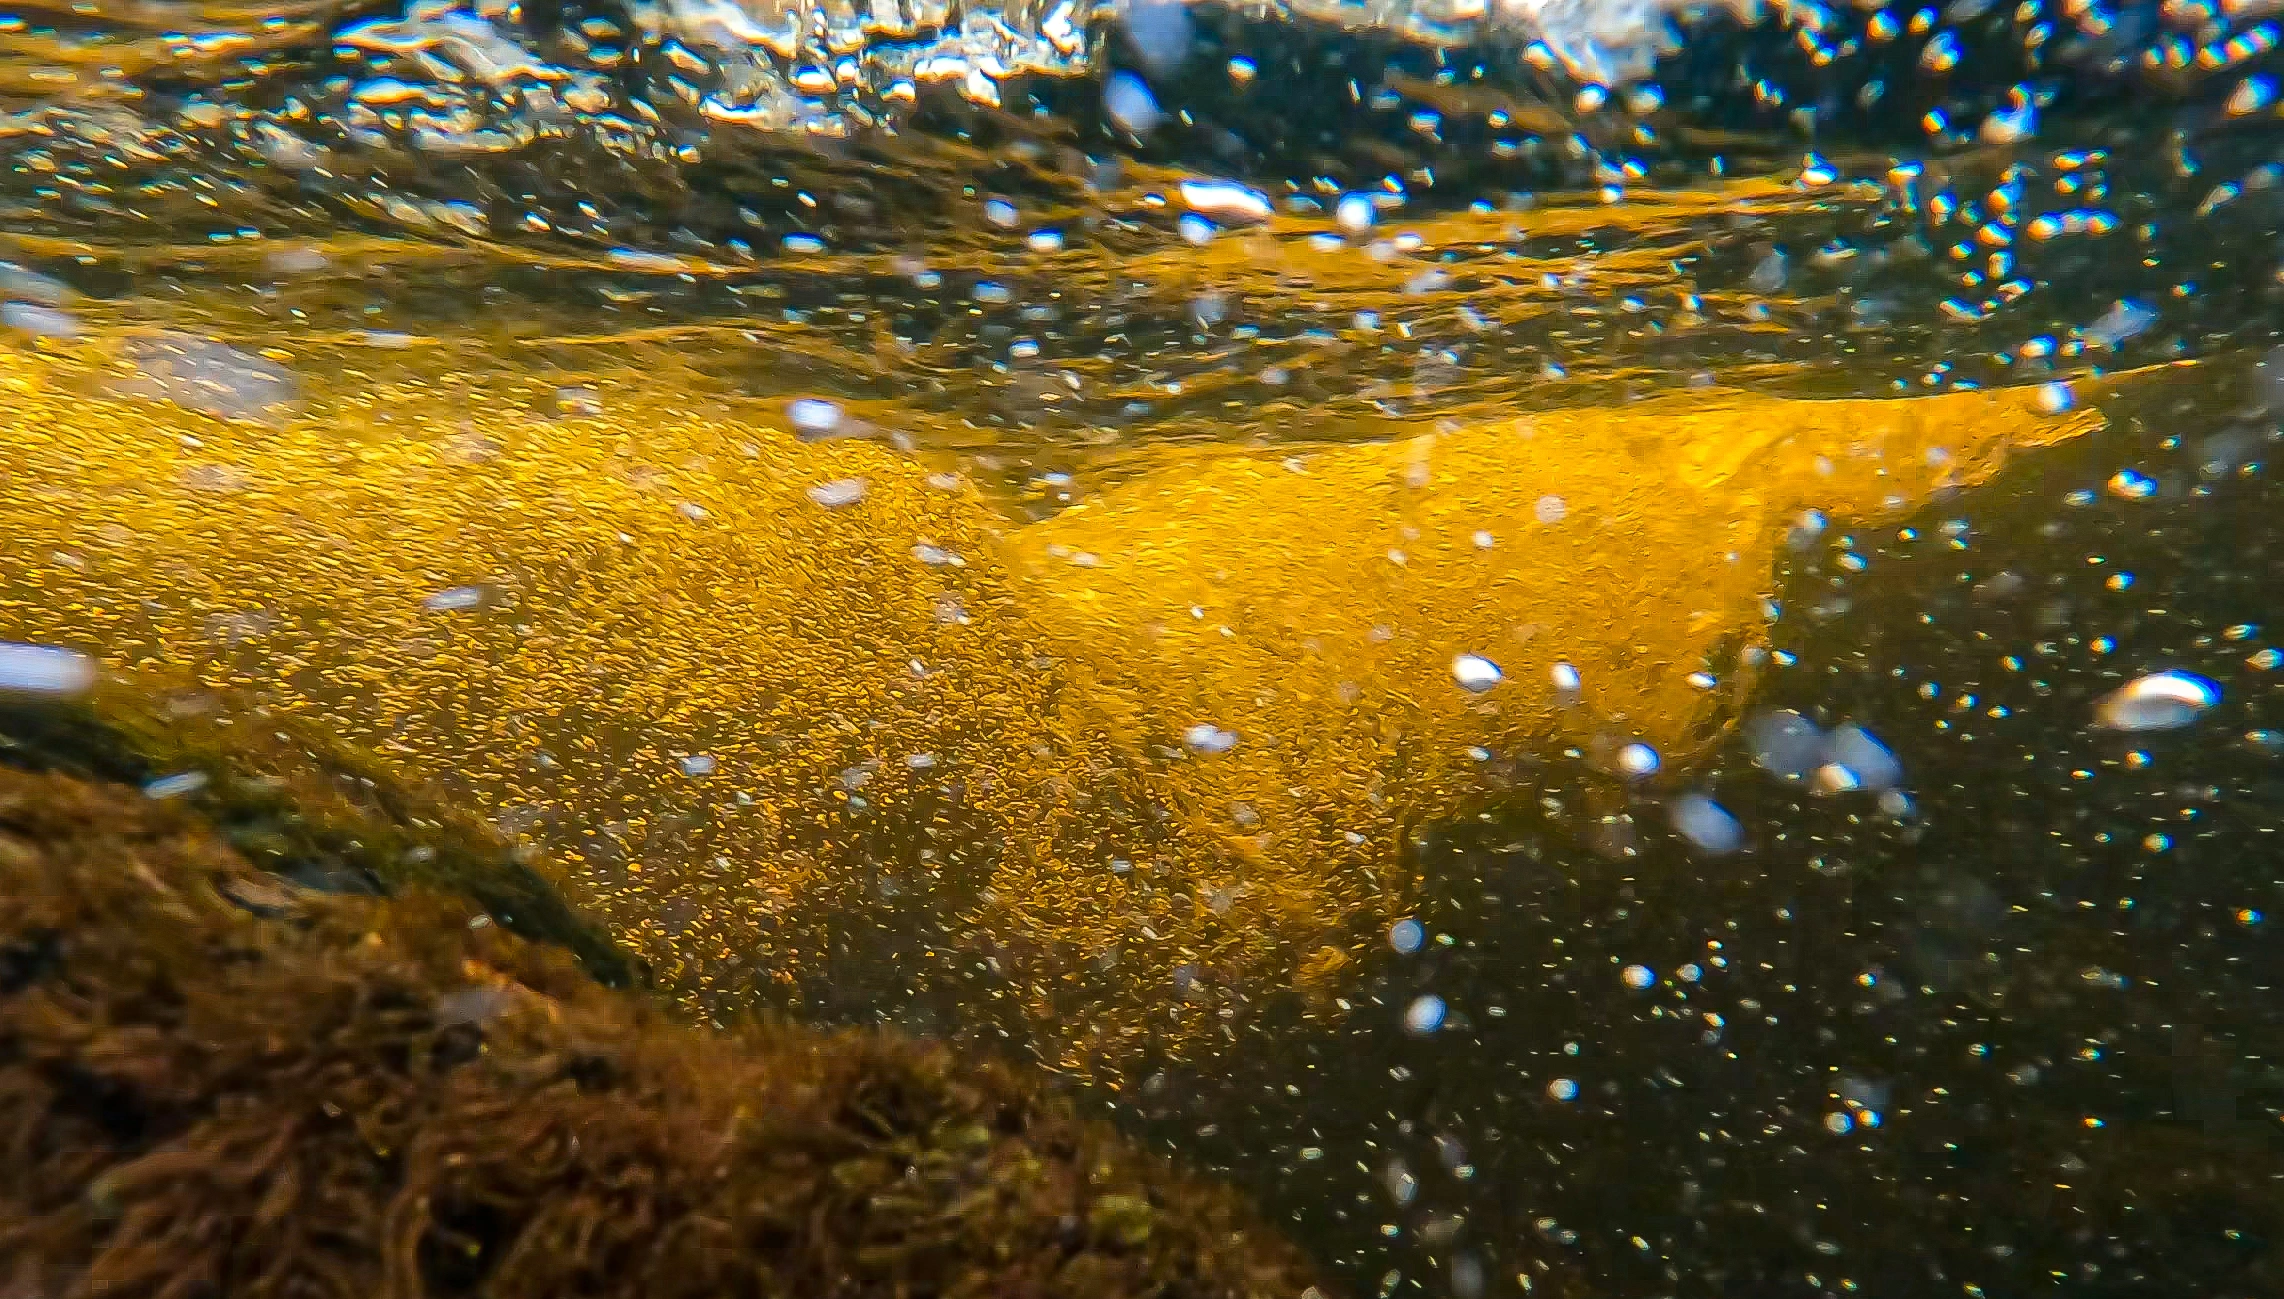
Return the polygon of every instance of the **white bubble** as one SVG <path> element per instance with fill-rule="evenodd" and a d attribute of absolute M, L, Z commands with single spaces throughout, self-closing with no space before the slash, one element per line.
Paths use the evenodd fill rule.
<path fill-rule="evenodd" d="M 1582 676 L 1575 666 L 1567 662 L 1558 662 L 1550 668 L 1550 679 L 1556 690 L 1565 695 L 1574 695 L 1582 689 Z"/>
<path fill-rule="evenodd" d="M 1854 1119 L 1848 1113 L 1835 1111 L 1827 1115 L 1824 1121 L 1825 1128 L 1834 1135 L 1845 1135 L 1854 1128 Z"/>
<path fill-rule="evenodd" d="M 0 304 L 0 326 L 36 337 L 73 338 L 84 332 L 77 318 L 68 312 L 57 308 L 26 302 L 9 301 Z"/>
<path fill-rule="evenodd" d="M 1569 1102 L 1576 1099 L 1580 1092 L 1579 1084 L 1574 1080 L 1567 1078 L 1558 1078 L 1547 1084 L 1546 1093 L 1550 1099 L 1560 1102 Z"/>
<path fill-rule="evenodd" d="M 1495 662 L 1483 656 L 1469 653 L 1456 656 L 1452 661 L 1451 670 L 1454 680 L 1463 688 L 1474 693 L 1482 693 L 1499 684 L 1503 678 L 1503 672 Z"/>
<path fill-rule="evenodd" d="M 212 340 L 175 332 L 130 338 L 121 346 L 125 358 L 134 364 L 135 373 L 114 383 L 111 391 L 123 396 L 165 401 L 221 419 L 274 424 L 297 399 L 298 381 L 292 372 L 265 359 Z"/>
<path fill-rule="evenodd" d="M 2063 413 L 2073 408 L 2075 399 L 2072 389 L 2066 382 L 2056 381 L 2043 384 L 2035 393 L 2036 408 L 2042 413 L 2050 415 Z"/>
<path fill-rule="evenodd" d="M 828 509 L 845 507 L 863 500 L 868 490 L 867 480 L 860 478 L 845 478 L 812 485 L 806 489 L 806 495 L 813 503 Z"/>
<path fill-rule="evenodd" d="M 1824 795 L 1833 795 L 1853 792 L 1862 788 L 1862 782 L 1854 772 L 1842 765 L 1835 763 L 1825 763 L 1816 769 L 1812 783 L 1817 793 Z"/>
<path fill-rule="evenodd" d="M 1401 954 L 1408 955 L 1416 953 L 1423 945 L 1425 940 L 1424 926 L 1416 919 L 1404 918 L 1391 925 L 1388 932 L 1388 941 L 1392 949 Z"/>
<path fill-rule="evenodd" d="M 1447 1013 L 1446 1003 L 1440 998 L 1431 994 L 1418 997 L 1407 1007 L 1404 1017 L 1404 1023 L 1407 1031 L 1419 1035 L 1426 1035 L 1437 1031 L 1444 1023 Z"/>
<path fill-rule="evenodd" d="M 1455 1299 L 1481 1299 L 1488 1289 L 1487 1272 L 1482 1260 L 1471 1254 L 1463 1253 L 1454 1257 L 1449 1266 L 1450 1290 Z"/>
<path fill-rule="evenodd" d="M 1165 75 L 1178 69 L 1187 56 L 1193 39 L 1193 26 L 1186 0 L 1130 0 L 1120 18 L 1120 23 L 1135 51 L 1153 72 Z"/>
<path fill-rule="evenodd" d="M 699 777 L 711 774 L 717 770 L 717 760 L 710 755 L 694 754 L 682 757 L 677 764 L 684 775 L 692 777 Z"/>
<path fill-rule="evenodd" d="M 1787 279 L 1787 259 L 1781 251 L 1771 249 L 1747 276 L 1747 286 L 1759 293 L 1773 293 L 1783 288 Z"/>
<path fill-rule="evenodd" d="M 97 666 L 88 656 L 60 647 L 0 641 L 0 693 L 67 695 L 82 693 L 95 683 Z"/>
<path fill-rule="evenodd" d="M 1743 845 L 1743 830 L 1736 818 L 1707 795 L 1690 791 L 1677 797 L 1668 804 L 1668 813 L 1673 827 L 1703 853 L 1718 856 L 1736 852 Z"/>
<path fill-rule="evenodd" d="M 2157 481 L 2129 467 L 2119 471 L 2108 480 L 2106 487 L 2111 495 L 2128 500 L 2146 500 L 2156 495 L 2158 488 Z"/>
<path fill-rule="evenodd" d="M 432 612 L 448 612 L 472 610 L 485 604 L 487 594 L 483 586 L 465 585 L 439 590 L 423 598 L 422 604 L 425 609 Z"/>
<path fill-rule="evenodd" d="M 820 399 L 802 398 L 794 400 L 787 405 L 787 413 L 797 435 L 805 439 L 828 437 L 840 429 L 843 421 L 843 410 L 837 403 Z"/>
<path fill-rule="evenodd" d="M 1891 789 L 1901 783 L 1902 771 L 1900 762 L 1884 744 L 1861 726 L 1849 722 L 1832 731 L 1825 746 L 1826 764 L 1836 764 L 1852 774 L 1857 788 L 1874 791 Z"/>
<path fill-rule="evenodd" d="M 1215 754 L 1226 752 L 1238 745 L 1239 739 L 1236 733 L 1222 729 L 1209 723 L 1199 723 L 1189 728 L 1184 734 L 1184 742 L 1192 750 L 1202 753 Z"/>
<path fill-rule="evenodd" d="M 1628 744 L 1620 749 L 1617 756 L 1617 767 L 1626 776 L 1638 778 L 1654 774 L 1661 765 L 1660 755 L 1649 745 L 1637 742 Z"/>
<path fill-rule="evenodd" d="M 1259 191 L 1234 182 L 1222 180 L 1184 180 L 1178 188 L 1184 204 L 1195 213 L 1200 213 L 1226 223 L 1250 224 L 1270 221 L 1275 211 L 1267 197 Z"/>
<path fill-rule="evenodd" d="M 0 260 L 0 297 L 52 307 L 61 307 L 73 298 L 73 290 L 63 282 L 10 261 Z"/>
<path fill-rule="evenodd" d="M 1655 983 L 1655 973 L 1648 967 L 1638 964 L 1632 964 L 1625 967 L 1622 973 L 1622 978 L 1628 987 L 1638 990 L 1647 989 Z"/>
<path fill-rule="evenodd" d="M 1534 515 L 1539 522 L 1552 525 L 1559 522 L 1567 516 L 1567 505 L 1561 497 L 1549 494 L 1542 496 L 1535 502 Z"/>
<path fill-rule="evenodd" d="M 2104 315 L 2085 327 L 2082 332 L 2087 341 L 2097 346 L 2112 350 L 2151 327 L 2158 320 L 2158 311 L 2144 304 L 2130 300 L 2119 300 Z"/>
<path fill-rule="evenodd" d="M 1136 136 L 1147 135 L 1162 122 L 1164 115 L 1147 84 L 1133 73 L 1121 71 L 1107 79 L 1104 91 L 1104 111 L 1117 126 Z"/>
<path fill-rule="evenodd" d="M 1343 196 L 1335 206 L 1335 221 L 1342 230 L 1351 234 L 1359 234 L 1373 227 L 1377 218 L 1376 208 L 1370 195 L 1352 193 Z"/>
<path fill-rule="evenodd" d="M 142 792 L 148 799 L 161 800 L 184 796 L 198 791 L 209 783 L 209 777 L 203 771 L 188 771 L 154 779 L 142 786 Z"/>
<path fill-rule="evenodd" d="M 1757 765 L 1783 780 L 1792 781 L 1804 780 L 1825 762 L 1826 736 L 1814 722 L 1794 710 L 1778 709 L 1762 713 L 1749 720 L 1744 728 L 1745 738 Z"/>
<path fill-rule="evenodd" d="M 2096 706 L 2096 725 L 2108 729 L 2129 732 L 2172 729 L 2190 724 L 2221 700 L 2221 690 L 2215 682 L 2194 674 L 2175 670 L 2146 675 L 2104 697 Z"/>

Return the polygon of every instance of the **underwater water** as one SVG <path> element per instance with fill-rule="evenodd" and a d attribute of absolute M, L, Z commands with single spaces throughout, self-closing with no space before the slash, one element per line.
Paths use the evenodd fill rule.
<path fill-rule="evenodd" d="M 2284 487 L 2284 241 L 2277 12 L 2265 3 L 1244 5 L 186 3 L 0 6 L 0 692 L 43 697 L 132 677 L 187 720 L 310 726 L 487 819 L 615 940 L 680 1014 L 888 1026 L 1051 1071 L 1092 1113 L 1236 1186 L 1353 1295 L 2249 1297 L 2284 1293 Z"/>

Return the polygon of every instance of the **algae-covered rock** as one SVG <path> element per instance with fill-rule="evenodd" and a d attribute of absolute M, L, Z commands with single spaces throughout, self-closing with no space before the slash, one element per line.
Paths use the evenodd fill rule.
<path fill-rule="evenodd" d="M 249 709 L 225 707 L 208 691 L 170 692 L 114 673 L 81 693 L 45 696 L 0 691 L 0 765 L 135 785 L 151 798 L 177 801 L 196 812 L 249 861 L 316 891 L 386 894 L 413 883 L 464 895 L 516 933 L 570 950 L 603 984 L 625 987 L 647 973 L 483 823 L 422 794 L 339 742 L 299 725 Z"/>
<path fill-rule="evenodd" d="M 1247 1218 L 1227 1193 L 1185 1180 L 1007 1071 L 887 1037 L 772 1028 L 721 1036 L 670 1023 L 645 1002 L 598 987 L 563 952 L 512 936 L 464 900 L 413 887 L 392 900 L 315 892 L 251 865 L 189 807 L 116 784 L 0 766 L 0 1292 L 63 1296 L 484 1296 L 955 1295 L 1301 1295 L 1307 1283 L 1298 1255 Z"/>

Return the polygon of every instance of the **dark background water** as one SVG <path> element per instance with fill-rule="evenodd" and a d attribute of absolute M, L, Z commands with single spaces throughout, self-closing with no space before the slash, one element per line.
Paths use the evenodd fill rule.
<path fill-rule="evenodd" d="M 1534 806 L 1562 777 L 1521 783 L 1503 813 L 1414 841 L 1431 892 L 1417 914 L 1432 938 L 1418 955 L 1382 954 L 1346 1022 L 1330 1031 L 1267 1017 L 1214 1060 L 1158 1076 L 1138 1116 L 1169 1148 L 1208 1158 L 1254 1186 L 1363 1293 L 1515 1293 L 1518 1275 L 1561 1295 L 2263 1295 L 2284 1284 L 2284 842 L 2284 676 L 2254 666 L 2284 581 L 2272 417 L 2231 418 L 2242 392 L 2208 375 L 2166 386 L 2091 440 L 2024 459 L 1995 481 L 1912 518 L 1915 540 L 1832 531 L 1796 553 L 1774 642 L 1799 660 L 1773 675 L 1761 704 L 1869 726 L 1901 758 L 1913 811 L 1885 817 L 1862 795 L 1819 797 L 1770 778 L 1734 740 L 1703 779 L 1748 829 L 1743 854 L 1703 860 L 1649 806 L 1635 808 L 1637 856 L 1615 860 L 1591 851 L 1592 832 Z M 2221 682 L 2225 700 L 2188 731 L 2122 737 L 2089 728 L 2098 697 L 2137 674 L 2176 667 Z M 1443 998 L 1450 1017 L 1431 1037 L 1406 1032 L 1404 1009 L 1423 993 Z M 2154 499 L 2124 500 L 2102 486 L 2126 467 L 2157 479 Z M 1631 988 L 1621 972 L 1636 963 L 1656 972 L 1653 987 Z"/>

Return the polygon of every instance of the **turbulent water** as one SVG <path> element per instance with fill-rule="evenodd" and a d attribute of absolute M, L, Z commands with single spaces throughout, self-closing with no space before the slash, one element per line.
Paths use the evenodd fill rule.
<path fill-rule="evenodd" d="M 2284 778 L 2279 487 L 2277 18 L 2266 5 L 1663 6 L 1572 0 L 1411 5 L 180 4 L 0 9 L 0 641 L 71 649 L 165 687 L 182 710 L 307 719 L 481 810 L 540 854 L 686 1009 L 898 1024 L 1045 1063 L 1120 1121 L 1242 1184 L 1357 1294 L 1625 1296 L 2269 1295 L 2284 1292 L 2284 1017 L 2277 1004 Z M 76 660 L 9 648 L 0 690 L 68 689 Z"/>

